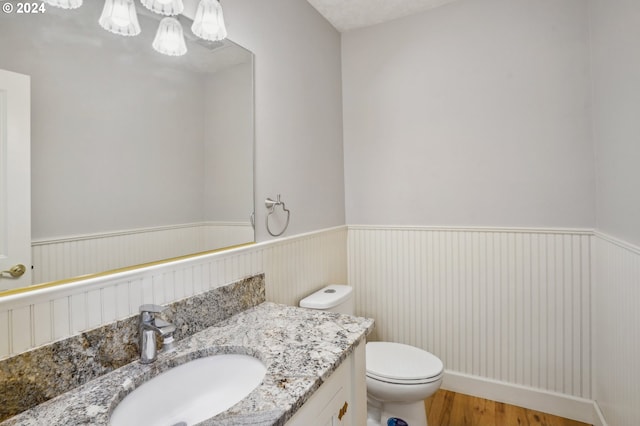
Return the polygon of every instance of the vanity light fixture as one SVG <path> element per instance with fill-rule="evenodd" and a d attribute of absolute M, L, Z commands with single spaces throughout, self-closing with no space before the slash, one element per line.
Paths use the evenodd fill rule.
<path fill-rule="evenodd" d="M 98 23 L 106 30 L 115 34 L 126 36 L 134 36 L 140 34 L 141 28 L 139 24 L 134 0 L 106 0 Z M 207 41 L 219 41 L 228 37 L 221 4 L 219 0 L 199 0 L 195 17 L 191 29 L 196 36 Z M 155 50 L 163 54 L 171 56 L 181 56 L 187 52 L 182 26 L 176 18 L 162 18 L 152 45 Z M 169 16 L 180 15 L 184 10 L 183 0 L 140 0 L 143 6 L 158 14 Z M 46 4 L 66 9 L 74 9 L 82 6 L 83 0 L 43 0 Z"/>
<path fill-rule="evenodd" d="M 187 50 L 182 27 L 179 21 L 172 17 L 167 17 L 162 19 L 152 45 L 153 48 L 160 53 L 171 56 L 180 56 L 185 54 Z"/>
<path fill-rule="evenodd" d="M 226 27 L 224 21 L 222 8 L 218 0 L 200 0 L 192 27 L 191 28 L 194 34 L 202 39 L 210 41 L 219 41 L 227 37 Z"/>
<path fill-rule="evenodd" d="M 134 36 L 139 34 L 141 30 L 137 17 L 134 0 L 106 0 L 101 16 L 98 23 L 106 30 L 119 35 L 130 36 Z"/>
<path fill-rule="evenodd" d="M 43 0 L 46 4 L 64 9 L 74 9 L 78 8 L 82 5 L 83 1 L 84 0 Z"/>
<path fill-rule="evenodd" d="M 162 15 L 173 16 L 178 15 L 182 13 L 184 9 L 184 5 L 182 0 L 141 0 L 142 5 L 148 9 L 154 12 Z"/>

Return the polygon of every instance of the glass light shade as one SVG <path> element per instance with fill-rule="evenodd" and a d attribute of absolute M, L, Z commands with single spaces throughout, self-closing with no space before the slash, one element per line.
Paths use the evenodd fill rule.
<path fill-rule="evenodd" d="M 218 41 L 227 37 L 227 33 L 224 21 L 222 8 L 218 0 L 200 0 L 192 27 L 191 28 L 195 35 L 203 39 L 210 41 Z"/>
<path fill-rule="evenodd" d="M 163 54 L 171 56 L 179 56 L 184 55 L 187 51 L 186 45 L 181 24 L 177 19 L 169 17 L 162 19 L 152 45 L 155 50 Z"/>
<path fill-rule="evenodd" d="M 82 6 L 83 0 L 44 0 L 45 3 L 50 5 L 64 9 L 74 9 L 78 8 Z"/>
<path fill-rule="evenodd" d="M 106 0 L 101 16 L 98 23 L 106 30 L 119 35 L 132 36 L 138 35 L 141 31 L 140 25 L 139 25 L 135 8 L 134 0 Z"/>
<path fill-rule="evenodd" d="M 184 5 L 182 0 L 141 0 L 141 3 L 148 9 L 154 12 L 159 14 L 172 16 L 182 13 L 184 9 Z"/>

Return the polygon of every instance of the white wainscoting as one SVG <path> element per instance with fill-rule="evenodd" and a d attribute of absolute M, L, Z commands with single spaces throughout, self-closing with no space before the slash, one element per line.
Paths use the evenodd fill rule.
<path fill-rule="evenodd" d="M 442 358 L 447 369 L 444 387 L 602 425 L 619 425 L 636 424 L 639 418 L 640 336 L 640 248 L 591 230 L 566 230 L 348 226 L 329 229 L 204 256 L 21 295 L 0 298 L 0 359 L 136 313 L 140 303 L 167 303 L 262 272 L 266 274 L 267 300 L 293 305 L 309 293 L 329 283 L 349 282 L 355 289 L 358 314 L 376 318 L 376 338 L 407 343 L 429 350 Z"/>
<path fill-rule="evenodd" d="M 180 256 L 189 253 L 197 253 L 216 248 L 236 245 L 255 240 L 251 223 L 219 222 L 204 222 L 160 227 L 134 229 L 116 232 L 70 236 L 61 238 L 32 241 L 33 283 L 41 283 L 121 268 L 126 266 L 147 263 Z"/>
<path fill-rule="evenodd" d="M 568 230 L 400 227 L 348 226 L 349 282 L 355 289 L 357 314 L 376 318 L 376 339 L 410 344 L 432 352 L 442 359 L 450 377 L 458 383 L 465 377 L 513 386 L 580 399 L 579 407 L 592 407 L 591 370 L 591 230 Z M 555 411 L 550 408 L 547 412 L 569 416 L 576 410 Z M 592 412 L 583 420 L 592 420 Z"/>
<path fill-rule="evenodd" d="M 594 387 L 593 395 L 610 425 L 636 425 L 640 423 L 640 248 L 601 233 L 596 233 L 594 245 L 595 256 L 594 271 L 593 308 Z"/>
<path fill-rule="evenodd" d="M 301 297 L 331 282 L 347 282 L 346 251 L 347 229 L 343 226 L 262 243 L 250 246 L 149 267 L 137 270 L 77 282 L 61 286 L 0 298 L 0 358 L 4 358 L 138 313 L 138 306 L 145 303 L 165 304 L 227 284 L 258 273 L 266 273 L 266 300 L 295 306 Z"/>

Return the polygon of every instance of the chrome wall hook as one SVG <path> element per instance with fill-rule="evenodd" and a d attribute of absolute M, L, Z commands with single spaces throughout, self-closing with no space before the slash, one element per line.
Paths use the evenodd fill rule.
<path fill-rule="evenodd" d="M 265 205 L 268 210 L 268 213 L 265 220 L 266 228 L 270 235 L 276 237 L 281 236 L 285 232 L 288 227 L 290 219 L 290 210 L 287 209 L 284 202 L 280 200 L 282 195 L 278 194 L 275 201 L 269 197 L 265 201 Z M 274 233 L 270 230 L 269 221 L 270 216 L 275 213 L 275 208 L 278 206 L 282 206 L 283 211 L 287 213 L 286 222 L 282 231 L 278 233 Z"/>

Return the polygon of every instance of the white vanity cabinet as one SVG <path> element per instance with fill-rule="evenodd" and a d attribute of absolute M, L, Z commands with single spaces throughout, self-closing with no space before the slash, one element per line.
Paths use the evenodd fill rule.
<path fill-rule="evenodd" d="M 287 423 L 287 426 L 307 426 L 311 425 L 324 426 L 360 426 L 366 424 L 365 342 L 358 345 L 354 351 L 322 385 L 313 395 L 296 413 Z"/>

